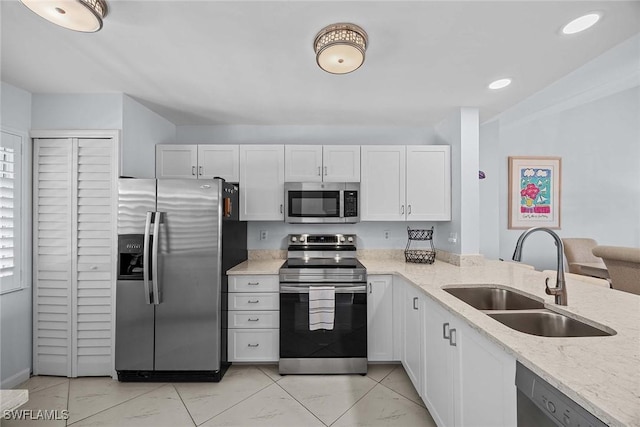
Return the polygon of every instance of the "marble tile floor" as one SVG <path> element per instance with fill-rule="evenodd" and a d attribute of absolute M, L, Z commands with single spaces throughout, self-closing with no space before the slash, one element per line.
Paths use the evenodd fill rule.
<path fill-rule="evenodd" d="M 33 377 L 16 388 L 29 389 L 29 401 L 19 409 L 68 411 L 68 420 L 0 420 L 1 427 L 96 427 L 100 426 L 127 427 L 149 426 L 154 427 L 233 426 L 244 427 L 369 426 L 436 427 L 401 365 L 370 364 L 367 375 L 295 375 L 279 376 L 276 365 L 232 365 L 220 383 L 121 383 L 106 377 L 89 377 L 70 379 L 58 377 Z"/>

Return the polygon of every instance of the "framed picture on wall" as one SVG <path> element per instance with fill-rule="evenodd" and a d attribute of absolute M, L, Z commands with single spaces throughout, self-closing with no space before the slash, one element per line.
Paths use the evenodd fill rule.
<path fill-rule="evenodd" d="M 523 157 L 516 156 L 508 158 L 508 174 L 509 178 L 508 193 L 508 229 L 523 229 L 540 226 L 556 229 L 560 228 L 561 162 L 561 157 Z"/>

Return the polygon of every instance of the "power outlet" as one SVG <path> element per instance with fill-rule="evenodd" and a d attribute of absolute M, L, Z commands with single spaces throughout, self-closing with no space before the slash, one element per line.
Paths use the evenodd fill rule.
<path fill-rule="evenodd" d="M 384 230 L 384 239 L 386 240 L 390 239 L 390 231 L 388 230 Z"/>
<path fill-rule="evenodd" d="M 457 233 L 453 232 L 449 234 L 448 242 L 452 244 L 458 243 L 457 242 L 457 237 L 458 239 Z"/>
<path fill-rule="evenodd" d="M 267 240 L 268 236 L 268 232 L 265 230 L 260 230 L 260 240 Z"/>

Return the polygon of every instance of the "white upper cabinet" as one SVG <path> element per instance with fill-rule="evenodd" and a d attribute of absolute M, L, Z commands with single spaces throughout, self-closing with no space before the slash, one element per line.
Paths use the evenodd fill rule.
<path fill-rule="evenodd" d="M 361 146 L 362 179 L 361 184 L 361 221 L 405 221 L 405 146 Z"/>
<path fill-rule="evenodd" d="M 265 221 L 271 220 L 284 221 L 284 183 L 285 179 L 284 166 L 284 145 L 240 145 L 240 221 L 252 220 Z"/>
<path fill-rule="evenodd" d="M 290 182 L 360 182 L 360 146 L 356 145 L 325 146 L 317 145 L 286 145 L 285 150 L 285 181 Z"/>
<path fill-rule="evenodd" d="M 285 145 L 285 182 L 321 182 L 323 171 L 322 156 L 323 147 L 320 145 Z"/>
<path fill-rule="evenodd" d="M 432 145 L 430 146 L 362 146 L 361 220 L 366 221 L 398 221 L 411 220 L 420 221 L 451 220 L 451 189 L 450 146 Z"/>
<path fill-rule="evenodd" d="M 429 146 L 406 146 L 406 206 L 407 220 L 433 221 L 438 220 L 451 220 L 451 183 L 450 160 L 450 147 L 445 145 L 431 145 Z"/>
<path fill-rule="evenodd" d="M 329 146 L 323 146 L 323 180 L 326 182 L 360 182 L 361 178 L 360 155 L 361 146 L 357 145 L 351 145 Z"/>
<path fill-rule="evenodd" d="M 203 145 L 168 144 L 156 145 L 156 178 L 161 179 L 211 179 L 218 176 L 229 182 L 239 182 L 239 145 L 221 145 L 217 144 Z"/>
<path fill-rule="evenodd" d="M 198 179 L 211 179 L 215 177 L 220 177 L 224 179 L 228 182 L 238 183 L 240 178 L 239 165 L 239 145 L 219 145 L 198 145 Z"/>
<path fill-rule="evenodd" d="M 198 154 L 197 145 L 167 144 L 165 145 L 156 145 L 156 178 L 175 179 L 197 179 Z"/>

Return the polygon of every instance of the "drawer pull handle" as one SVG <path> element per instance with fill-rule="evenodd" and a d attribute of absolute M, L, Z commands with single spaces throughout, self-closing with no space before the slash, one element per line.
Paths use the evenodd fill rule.
<path fill-rule="evenodd" d="M 248 285 L 251 286 L 255 286 L 259 285 L 260 282 L 248 282 Z"/>
<path fill-rule="evenodd" d="M 248 347 L 252 347 L 254 348 L 259 346 L 259 344 L 248 344 Z"/>
<path fill-rule="evenodd" d="M 253 322 L 259 321 L 259 318 L 254 318 L 256 319 L 249 318 L 248 321 Z"/>
<path fill-rule="evenodd" d="M 418 310 L 418 297 L 414 297 L 413 300 L 413 308 L 414 310 Z"/>
<path fill-rule="evenodd" d="M 248 303 L 251 304 L 259 303 L 259 300 L 248 300 Z"/>

